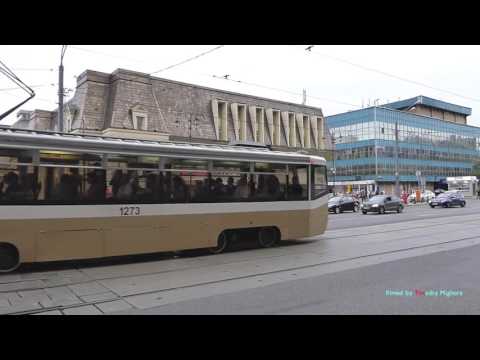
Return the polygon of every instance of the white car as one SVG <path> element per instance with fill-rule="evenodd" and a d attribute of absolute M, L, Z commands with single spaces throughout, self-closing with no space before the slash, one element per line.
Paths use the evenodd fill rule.
<path fill-rule="evenodd" d="M 435 193 L 429 190 L 427 190 L 423 192 L 421 196 L 423 201 L 427 202 L 432 199 L 435 198 Z"/>

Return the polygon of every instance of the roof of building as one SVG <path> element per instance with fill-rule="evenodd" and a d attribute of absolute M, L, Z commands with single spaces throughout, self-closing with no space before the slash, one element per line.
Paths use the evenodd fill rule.
<path fill-rule="evenodd" d="M 152 76 L 150 74 L 121 68 L 118 68 L 111 73 L 107 73 L 88 69 L 79 75 L 77 81 L 77 89 L 78 87 L 78 83 L 85 80 L 89 74 L 92 74 L 103 77 L 109 81 L 111 76 L 116 76 L 127 75 L 135 76 L 135 81 L 139 81 L 143 78 L 146 80 L 151 79 L 163 82 L 205 90 L 219 92 L 229 95 L 239 96 L 286 105 L 298 107 L 312 110 L 315 112 L 320 112 L 323 117 L 323 112 L 322 108 L 305 104 L 297 103 L 281 100 L 253 95 L 252 94 L 236 92 L 219 88 L 209 87 L 192 83 L 188 83 L 170 79 Z"/>
<path fill-rule="evenodd" d="M 460 114 L 467 116 L 472 114 L 472 109 L 470 108 L 454 104 L 431 98 L 421 95 L 415 97 L 386 104 L 382 105 L 385 107 L 400 110 L 408 109 L 418 104 L 420 104 L 442 110 Z"/>
<path fill-rule="evenodd" d="M 325 118 L 328 127 L 335 127 L 353 123 L 369 121 L 375 117 L 375 112 L 377 112 L 377 116 L 381 115 L 383 110 L 391 113 L 393 115 L 388 117 L 392 122 L 395 119 L 400 118 L 405 120 L 410 119 L 411 126 L 437 128 L 439 124 L 460 131 L 468 132 L 472 131 L 480 137 L 480 127 L 466 124 L 447 121 L 433 117 L 416 113 L 403 111 L 383 106 L 371 106 L 373 107 L 364 108 L 327 116 Z M 400 117 L 393 116 L 394 113 L 400 116 Z M 385 117 L 382 121 L 386 121 Z M 423 119 L 424 121 L 419 121 Z"/>

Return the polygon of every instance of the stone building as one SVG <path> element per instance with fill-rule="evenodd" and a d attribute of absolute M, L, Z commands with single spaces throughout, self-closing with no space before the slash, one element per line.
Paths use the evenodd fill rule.
<path fill-rule="evenodd" d="M 82 73 L 77 79 L 77 87 L 73 98 L 64 105 L 65 132 L 153 140 L 207 142 L 227 144 L 232 142 L 253 143 L 268 145 L 278 149 L 296 151 L 301 150 L 311 153 L 321 153 L 331 144 L 322 111 L 318 108 L 215 89 L 153 77 L 147 74 L 122 69 L 118 69 L 111 74 L 88 70 Z M 19 121 L 12 126 L 40 130 L 57 130 L 57 110 L 52 111 L 36 110 L 31 112 L 23 111 L 18 113 Z"/>

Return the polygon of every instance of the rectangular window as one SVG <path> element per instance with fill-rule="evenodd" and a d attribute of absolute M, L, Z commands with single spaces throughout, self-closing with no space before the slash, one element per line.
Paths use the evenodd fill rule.
<path fill-rule="evenodd" d="M 290 133 L 289 131 L 290 140 L 289 138 L 290 147 L 296 147 L 297 145 L 296 125 L 295 120 L 295 114 L 293 113 L 288 113 L 288 117 L 289 127 Z"/>
<path fill-rule="evenodd" d="M 281 143 L 281 127 L 280 122 L 281 124 L 280 115 L 280 111 L 276 110 L 273 110 L 273 137 L 272 141 L 273 145 L 280 145 Z"/>
<path fill-rule="evenodd" d="M 257 131 L 256 138 L 258 143 L 265 143 L 264 135 L 265 133 L 265 128 L 264 113 L 263 108 L 256 108 L 256 113 Z"/>
<path fill-rule="evenodd" d="M 246 105 L 238 105 L 238 110 L 239 130 L 239 139 L 242 140 L 247 140 L 247 129 L 246 110 Z"/>
<path fill-rule="evenodd" d="M 287 200 L 293 201 L 298 200 L 308 200 L 308 165 L 289 165 L 288 180 L 288 185 Z"/>
<path fill-rule="evenodd" d="M 326 168 L 325 166 L 312 166 L 311 171 L 311 195 L 312 199 L 316 199 L 322 196 L 327 194 L 329 192 L 328 187 Z"/>
<path fill-rule="evenodd" d="M 219 140 L 227 141 L 228 140 L 227 115 L 227 104 L 226 102 L 218 101 L 218 106 L 219 126 Z"/>
<path fill-rule="evenodd" d="M 141 116 L 136 116 L 136 129 L 141 130 L 146 130 L 146 124 L 145 117 Z"/>

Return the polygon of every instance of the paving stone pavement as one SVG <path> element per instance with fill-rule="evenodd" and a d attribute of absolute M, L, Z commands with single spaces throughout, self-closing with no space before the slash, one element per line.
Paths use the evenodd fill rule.
<path fill-rule="evenodd" d="M 100 303 L 96 305 L 102 312 L 106 313 L 120 311 L 131 309 L 134 308 L 130 304 L 123 300 L 118 300 L 104 303 Z"/>
<path fill-rule="evenodd" d="M 52 310 L 54 311 L 49 311 L 37 313 L 31 314 L 34 315 L 63 315 L 63 313 L 61 311 L 57 310 Z"/>
<path fill-rule="evenodd" d="M 92 305 L 88 305 L 84 306 L 78 307 L 62 310 L 65 315 L 102 315 L 102 312 Z"/>

